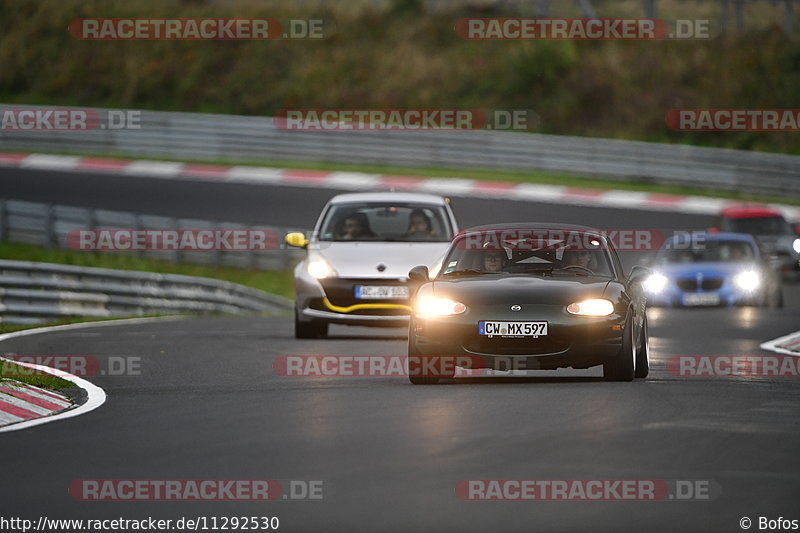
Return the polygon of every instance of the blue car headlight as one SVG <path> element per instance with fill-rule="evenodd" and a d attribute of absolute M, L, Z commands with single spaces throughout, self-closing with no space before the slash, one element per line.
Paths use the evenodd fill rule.
<path fill-rule="evenodd" d="M 667 277 L 662 274 L 658 273 L 654 273 L 647 277 L 644 282 L 643 286 L 646 292 L 653 294 L 658 294 L 662 292 L 666 286 L 668 282 Z"/>
<path fill-rule="evenodd" d="M 733 285 L 744 292 L 752 292 L 758 289 L 762 282 L 760 274 L 756 271 L 748 270 L 749 271 L 744 271 L 737 274 L 733 277 Z"/>

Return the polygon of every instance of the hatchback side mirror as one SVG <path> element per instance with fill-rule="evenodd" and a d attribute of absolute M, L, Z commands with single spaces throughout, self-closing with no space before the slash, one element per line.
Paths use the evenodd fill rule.
<path fill-rule="evenodd" d="M 415 267 L 410 270 L 408 274 L 409 280 L 414 281 L 429 281 L 429 272 L 428 267 L 424 265 L 420 265 Z"/>

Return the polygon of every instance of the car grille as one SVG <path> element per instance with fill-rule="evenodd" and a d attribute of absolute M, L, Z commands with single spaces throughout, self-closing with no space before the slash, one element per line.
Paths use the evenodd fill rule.
<path fill-rule="evenodd" d="M 719 278 L 706 278 L 701 281 L 700 288 L 706 291 L 720 289 L 723 283 L 723 279 Z M 698 282 L 694 279 L 677 280 L 677 284 L 680 289 L 684 291 L 694 291 L 698 290 Z"/>
<path fill-rule="evenodd" d="M 471 335 L 463 344 L 463 348 L 468 351 L 483 354 L 506 355 L 535 355 L 561 352 L 569 348 L 569 343 L 566 338 L 555 335 L 544 336 L 537 339 L 529 338 L 506 338 L 496 337 L 490 338 L 478 335 Z"/>

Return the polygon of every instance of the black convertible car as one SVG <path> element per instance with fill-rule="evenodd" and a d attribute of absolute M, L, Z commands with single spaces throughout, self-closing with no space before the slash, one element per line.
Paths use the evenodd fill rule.
<path fill-rule="evenodd" d="M 605 380 L 625 381 L 648 376 L 649 355 L 645 300 L 641 285 L 649 270 L 637 266 L 626 276 L 614 247 L 600 231 L 582 225 L 524 224 L 482 226 L 463 231 L 454 238 L 440 269 L 431 280 L 427 267 L 419 266 L 409 271 L 409 278 L 417 284 L 412 301 L 413 309 L 409 332 L 409 377 L 413 384 L 435 384 L 442 378 L 454 377 L 457 367 L 503 370 L 520 369 L 535 370 L 568 367 L 583 369 L 602 364 Z"/>

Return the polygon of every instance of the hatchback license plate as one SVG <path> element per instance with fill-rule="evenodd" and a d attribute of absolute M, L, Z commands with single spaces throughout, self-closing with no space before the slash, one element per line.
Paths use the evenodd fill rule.
<path fill-rule="evenodd" d="M 360 285 L 355 287 L 355 297 L 358 299 L 406 299 L 409 295 L 407 286 L 362 286 Z"/>

